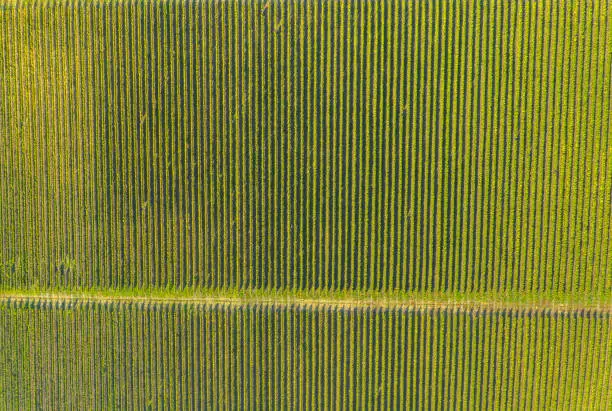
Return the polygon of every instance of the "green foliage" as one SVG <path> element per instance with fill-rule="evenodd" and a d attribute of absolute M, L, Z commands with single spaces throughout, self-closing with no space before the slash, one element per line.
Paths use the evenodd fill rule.
<path fill-rule="evenodd" d="M 28 275 L 28 271 L 26 265 L 25 257 L 20 255 L 13 258 L 9 259 L 5 261 L 0 261 L 0 282 L 3 284 L 21 284 L 26 280 Z"/>
<path fill-rule="evenodd" d="M 605 0 L 544 1 L 284 1 L 0 0 L 0 338 L 0 409 L 337 409 L 609 409 L 612 362 L 612 128 L 612 10 Z"/>
<path fill-rule="evenodd" d="M 332 308 L 320 305 L 283 305 L 253 302 L 246 304 L 106 302 L 72 304 L 67 315 L 61 301 L 33 309 L 28 301 L 0 312 L 4 343 L 0 353 L 0 401 L 9 408 L 64 408 L 67 403 L 78 409 L 210 408 L 250 409 L 266 403 L 269 408 L 408 408 L 426 406 L 433 408 L 546 409 L 588 408 L 605 409 L 612 359 L 612 323 L 610 314 L 587 310 L 568 313 L 531 309 L 381 308 L 364 307 Z"/>
<path fill-rule="evenodd" d="M 3 247 L 46 263 L 12 280 L 12 287 L 140 288 L 250 288 L 457 292 L 608 293 L 612 290 L 611 239 L 612 157 L 610 122 L 612 39 L 606 2 L 437 1 L 295 2 L 103 2 L 97 7 L 68 7 L 72 2 L 64 0 L 44 9 L 31 2 L 12 4 L 0 14 L 2 97 L 0 103 L 0 236 Z M 79 266 L 66 268 L 59 261 L 68 254 Z"/>

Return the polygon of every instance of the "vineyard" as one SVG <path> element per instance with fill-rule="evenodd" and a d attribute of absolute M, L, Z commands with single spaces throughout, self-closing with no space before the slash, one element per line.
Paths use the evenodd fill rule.
<path fill-rule="evenodd" d="M 606 0 L 537 1 L 467 0 L 418 1 L 212 0 L 0 0 L 0 409 L 611 409 L 612 373 L 612 9 Z"/>
<path fill-rule="evenodd" d="M 2 392 L 6 401 L 16 409 L 19 403 L 31 408 L 118 409 L 157 409 L 173 403 L 175 408 L 298 409 L 396 409 L 400 408 L 557 409 L 576 406 L 580 409 L 605 409 L 612 400 L 608 384 L 612 376 L 612 323 L 610 314 L 593 311 L 559 312 L 532 310 L 483 310 L 467 311 L 455 308 L 357 308 L 316 305 L 240 305 L 224 304 L 51 302 L 30 300 L 5 302 L 0 309 L 0 320 L 5 326 L 5 349 L 0 354 Z M 83 391 L 83 387 L 96 387 L 94 392 Z"/>

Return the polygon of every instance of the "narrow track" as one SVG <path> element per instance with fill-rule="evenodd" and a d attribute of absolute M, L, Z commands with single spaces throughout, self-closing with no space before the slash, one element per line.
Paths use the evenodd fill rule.
<path fill-rule="evenodd" d="M 122 295 L 108 291 L 82 292 L 73 293 L 63 292 L 13 292 L 0 292 L 0 302 L 5 304 L 31 302 L 74 303 L 166 304 L 221 305 L 269 305 L 303 307 L 325 307 L 342 309 L 359 308 L 416 309 L 447 309 L 479 311 L 502 311 L 506 310 L 538 312 L 542 311 L 562 313 L 586 311 L 612 314 L 612 302 L 608 301 L 589 302 L 540 300 L 514 301 L 497 296 L 489 299 L 470 299 L 469 294 L 455 298 L 442 295 L 429 296 L 409 295 L 389 295 L 382 293 L 371 295 L 360 295 L 326 292 L 319 296 L 315 293 L 297 292 L 288 293 L 260 292 L 237 296 L 235 292 L 220 291 L 205 293 L 169 292 L 162 295 L 154 292 L 147 295 L 144 291 L 134 295 Z"/>

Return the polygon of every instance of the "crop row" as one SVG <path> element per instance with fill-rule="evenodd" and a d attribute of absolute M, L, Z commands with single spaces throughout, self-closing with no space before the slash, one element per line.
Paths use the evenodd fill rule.
<path fill-rule="evenodd" d="M 583 311 L 565 313 L 543 310 L 377 309 L 328 306 L 258 304 L 241 305 L 215 304 L 182 304 L 51 302 L 33 301 L 3 302 L 0 307 L 0 404 L 3 409 L 190 409 L 267 409 L 413 409 L 605 409 L 612 401 L 609 388 L 612 366 L 612 321 L 610 313 Z"/>
<path fill-rule="evenodd" d="M 365 1 L 361 2 L 273 1 L 212 2 L 204 1 L 61 1 L 49 2 L 1 0 L 0 17 L 0 285 L 12 287 L 215 287 L 302 288 L 456 291 L 502 290 L 600 293 L 612 289 L 611 240 L 612 156 L 610 120 L 612 49 L 611 11 L 606 1 Z"/>

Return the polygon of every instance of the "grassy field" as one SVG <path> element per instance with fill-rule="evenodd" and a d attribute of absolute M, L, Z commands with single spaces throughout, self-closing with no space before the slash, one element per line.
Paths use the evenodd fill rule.
<path fill-rule="evenodd" d="M 611 409 L 612 373 L 612 10 L 605 0 L 531 1 L 510 0 L 373 1 L 0 0 L 0 339 L 0 409 L 302 408 Z"/>

